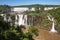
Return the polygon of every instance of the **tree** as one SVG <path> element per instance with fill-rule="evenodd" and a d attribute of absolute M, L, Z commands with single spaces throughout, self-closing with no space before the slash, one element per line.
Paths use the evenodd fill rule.
<path fill-rule="evenodd" d="M 39 5 L 35 6 L 35 10 L 38 14 L 39 12 Z"/>
<path fill-rule="evenodd" d="M 41 11 L 44 11 L 44 6 L 39 7 L 41 8 Z"/>
<path fill-rule="evenodd" d="M 11 7 L 7 5 L 0 5 L 0 12 L 2 13 L 6 13 L 11 11 Z"/>

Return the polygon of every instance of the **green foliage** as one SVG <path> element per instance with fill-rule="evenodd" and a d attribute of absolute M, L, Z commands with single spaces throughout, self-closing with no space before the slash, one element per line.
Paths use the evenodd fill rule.
<path fill-rule="evenodd" d="M 58 9 L 49 10 L 48 13 L 50 13 L 54 18 L 56 22 L 56 26 L 55 24 L 57 30 L 60 32 L 59 29 L 60 31 L 60 8 L 56 8 Z"/>
<path fill-rule="evenodd" d="M 35 12 L 38 13 L 39 13 L 39 6 L 38 4 L 35 8 Z"/>
<path fill-rule="evenodd" d="M 38 35 L 38 28 L 34 26 L 32 26 L 29 28 L 29 32 L 33 35 L 39 36 Z"/>
<path fill-rule="evenodd" d="M 30 32 L 26 33 L 23 32 L 22 28 L 25 29 L 25 26 L 21 25 L 22 26 L 17 26 L 16 29 L 14 25 L 11 26 L 9 22 L 5 22 L 5 21 L 1 19 L 4 19 L 0 17 L 0 40 L 33 40 L 33 35 L 30 34 Z"/>
<path fill-rule="evenodd" d="M 20 25 L 21 28 L 26 29 L 24 25 Z"/>
<path fill-rule="evenodd" d="M 10 12 L 11 8 L 10 10 L 11 7 L 7 5 L 0 5 L 0 13 L 5 13 Z"/>
<path fill-rule="evenodd" d="M 59 24 L 60 22 L 60 8 L 57 9 L 48 11 L 57 21 Z"/>
<path fill-rule="evenodd" d="M 30 40 L 26 38 L 25 38 L 22 40 Z"/>

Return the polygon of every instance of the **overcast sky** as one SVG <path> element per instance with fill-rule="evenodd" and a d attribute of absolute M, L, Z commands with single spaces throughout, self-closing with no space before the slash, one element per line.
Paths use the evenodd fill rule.
<path fill-rule="evenodd" d="M 3 4 L 4 5 L 5 4 L 13 6 L 16 5 L 24 5 L 35 4 L 50 4 L 54 5 L 52 4 L 59 5 L 60 5 L 60 0 L 0 0 L 0 5 Z"/>

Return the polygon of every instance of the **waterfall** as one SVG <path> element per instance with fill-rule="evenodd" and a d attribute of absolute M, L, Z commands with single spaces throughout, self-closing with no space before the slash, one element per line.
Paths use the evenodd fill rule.
<path fill-rule="evenodd" d="M 4 17 L 4 21 L 7 21 L 6 16 L 5 14 Z"/>
<path fill-rule="evenodd" d="M 24 15 L 24 24 L 27 25 L 27 15 Z"/>
<path fill-rule="evenodd" d="M 4 16 L 4 14 L 0 14 L 2 16 Z"/>
<path fill-rule="evenodd" d="M 15 20 L 17 20 L 17 14 L 15 17 Z"/>
<path fill-rule="evenodd" d="M 15 24 L 21 25 L 25 25 L 26 27 L 27 23 L 27 15 L 21 14 L 19 14 L 15 16 Z"/>
<path fill-rule="evenodd" d="M 20 25 L 24 25 L 23 16 L 24 15 L 19 15 L 18 14 L 19 18 L 18 24 Z"/>
<path fill-rule="evenodd" d="M 55 26 L 54 19 L 53 16 L 51 19 L 50 16 L 47 16 L 50 21 L 52 21 L 52 27 L 50 31 L 51 32 L 58 32 L 55 30 Z"/>
<path fill-rule="evenodd" d="M 54 17 L 53 19 L 52 17 L 52 29 L 49 31 L 53 32 L 57 32 L 55 29 Z"/>
<path fill-rule="evenodd" d="M 18 24 L 18 19 L 16 14 L 15 19 L 15 24 Z"/>
<path fill-rule="evenodd" d="M 9 15 L 8 21 L 11 21 L 11 17 Z"/>

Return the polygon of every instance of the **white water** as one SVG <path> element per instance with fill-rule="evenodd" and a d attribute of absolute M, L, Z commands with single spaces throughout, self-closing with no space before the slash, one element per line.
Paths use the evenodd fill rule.
<path fill-rule="evenodd" d="M 4 21 L 6 21 L 6 15 L 5 14 L 1 14 L 2 17 L 4 17 Z"/>
<path fill-rule="evenodd" d="M 8 21 L 11 21 L 11 17 L 9 15 Z"/>
<path fill-rule="evenodd" d="M 15 16 L 15 24 L 18 24 L 18 25 L 27 25 L 27 15 L 19 14 Z M 18 17 L 20 17 L 18 18 Z M 18 16 L 18 17 L 17 16 Z M 17 21 L 18 20 L 18 21 Z"/>
<path fill-rule="evenodd" d="M 24 25 L 23 15 L 18 15 L 19 17 L 18 25 Z"/>
<path fill-rule="evenodd" d="M 54 19 L 53 16 L 51 19 L 50 16 L 48 16 L 48 18 L 51 22 L 52 20 L 52 27 L 50 31 L 51 32 L 58 32 L 55 30 L 55 26 Z"/>
<path fill-rule="evenodd" d="M 7 21 L 6 16 L 5 14 L 4 17 L 4 21 Z"/>
<path fill-rule="evenodd" d="M 27 15 L 22 14 L 18 14 L 16 15 L 15 16 L 15 24 L 20 25 L 27 25 Z M 9 15 L 8 20 L 7 20 L 6 13 L 5 15 L 3 14 L 0 15 L 4 17 L 4 21 L 5 21 L 12 21 L 11 17 Z"/>
<path fill-rule="evenodd" d="M 4 16 L 4 14 L 0 14 L 2 16 Z"/>
<path fill-rule="evenodd" d="M 24 25 L 27 25 L 27 15 L 24 15 Z"/>
<path fill-rule="evenodd" d="M 16 14 L 15 19 L 15 24 L 18 24 L 18 20 L 17 22 L 18 19 Z"/>
<path fill-rule="evenodd" d="M 54 17 L 53 19 L 52 17 L 52 30 L 51 28 L 50 32 L 57 32 L 55 29 Z"/>

